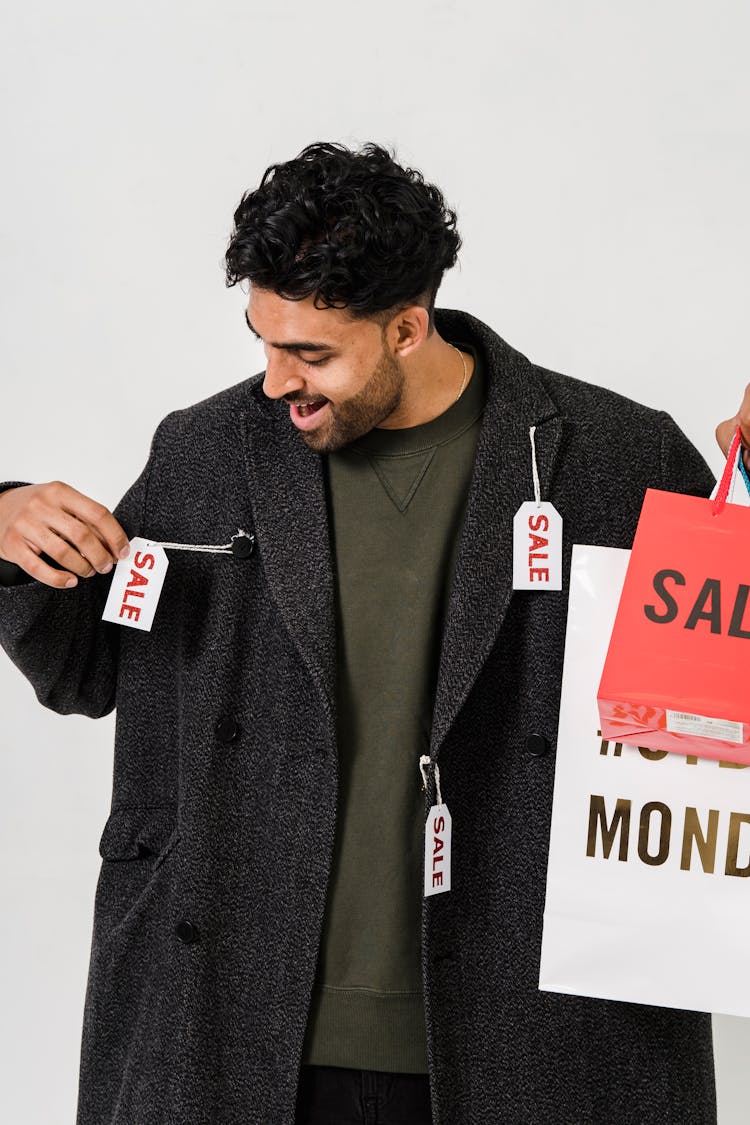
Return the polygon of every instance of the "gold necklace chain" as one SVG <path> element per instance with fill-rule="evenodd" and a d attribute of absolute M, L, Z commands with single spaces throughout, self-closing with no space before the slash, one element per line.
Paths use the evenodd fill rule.
<path fill-rule="evenodd" d="M 458 402 L 465 388 L 467 377 L 467 367 L 464 353 L 449 342 L 450 346 L 454 348 L 457 351 L 461 358 L 463 366 L 463 378 L 460 390 L 455 402 Z"/>

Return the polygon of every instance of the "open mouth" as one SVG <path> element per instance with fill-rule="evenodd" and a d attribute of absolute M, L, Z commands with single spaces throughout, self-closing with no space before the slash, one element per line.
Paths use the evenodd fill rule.
<path fill-rule="evenodd" d="M 316 412 L 324 406 L 328 400 L 326 399 L 321 399 L 310 402 L 294 403 L 299 413 L 303 417 L 305 417 Z"/>
<path fill-rule="evenodd" d="M 317 424 L 317 416 L 324 412 L 329 400 L 325 398 L 302 401 L 289 403 L 291 420 L 300 429 L 306 429 Z"/>

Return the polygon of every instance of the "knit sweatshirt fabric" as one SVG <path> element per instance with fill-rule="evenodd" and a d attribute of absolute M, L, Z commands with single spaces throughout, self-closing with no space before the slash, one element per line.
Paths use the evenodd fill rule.
<path fill-rule="evenodd" d="M 339 786 L 337 830 L 319 960 L 302 1059 L 306 1063 L 427 1074 L 427 1052 L 421 968 L 421 903 L 423 891 L 424 803 L 419 757 L 428 751 L 441 636 L 486 392 L 486 374 L 478 350 L 456 339 L 455 346 L 474 358 L 475 367 L 460 398 L 441 414 L 424 424 L 398 429 L 375 428 L 342 449 L 324 456 L 328 506 L 336 572 L 338 667 L 337 697 Z"/>

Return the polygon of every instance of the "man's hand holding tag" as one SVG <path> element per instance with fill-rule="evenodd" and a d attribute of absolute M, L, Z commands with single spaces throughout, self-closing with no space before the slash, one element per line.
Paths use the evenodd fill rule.
<path fill-rule="evenodd" d="M 0 558 L 16 564 L 35 579 L 52 587 L 63 588 L 76 585 L 79 577 L 87 578 L 97 573 L 108 573 L 114 564 L 129 553 L 128 538 L 120 524 L 105 506 L 59 480 L 45 483 L 15 486 L 0 493 Z M 38 557 L 43 553 L 63 567 L 58 571 Z"/>

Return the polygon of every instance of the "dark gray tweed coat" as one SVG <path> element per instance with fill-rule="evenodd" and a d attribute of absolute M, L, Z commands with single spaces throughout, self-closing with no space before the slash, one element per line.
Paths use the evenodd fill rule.
<path fill-rule="evenodd" d="M 301 1049 L 315 967 L 336 818 L 337 782 L 334 593 L 321 458 L 305 446 L 282 403 L 265 398 L 259 374 L 165 417 L 155 432 L 147 466 L 114 512 L 128 533 L 168 541 L 225 544 L 239 526 L 257 537 L 250 557 L 174 551 L 151 633 L 100 621 L 110 577 L 99 575 L 61 592 L 33 581 L 0 589 L 0 642 L 47 708 L 99 717 L 117 708 L 113 801 L 103 833 L 82 1041 L 77 1125 L 292 1125 Z M 423 970 L 434 1125 L 709 1125 L 716 1117 L 709 1015 L 539 992 L 537 987 L 571 543 L 630 546 L 646 486 L 708 494 L 714 481 L 706 464 L 668 415 L 530 363 L 480 320 L 445 308 L 436 312 L 439 332 L 453 341 L 473 341 L 487 356 L 489 387 L 441 655 L 431 745 L 453 820 L 453 890 L 423 901 Z M 521 501 L 532 498 L 528 430 L 535 423 L 542 488 L 565 518 L 565 588 L 559 593 L 511 593 L 511 520 Z M 432 770 L 424 810 L 435 798 Z"/>

